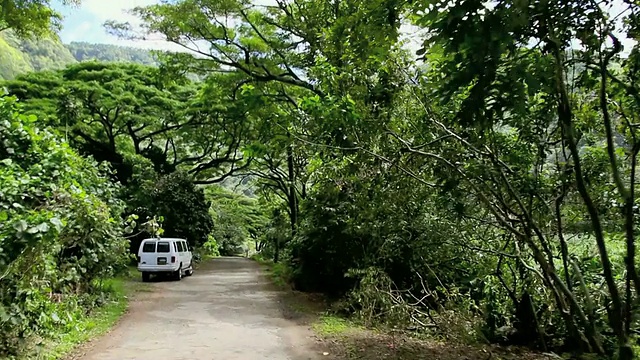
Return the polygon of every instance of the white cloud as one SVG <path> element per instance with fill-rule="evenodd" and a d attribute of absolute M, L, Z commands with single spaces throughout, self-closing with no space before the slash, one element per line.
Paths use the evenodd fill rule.
<path fill-rule="evenodd" d="M 127 13 L 127 11 L 136 7 L 152 5 L 158 2 L 157 0 L 107 0 L 109 1 L 101 0 L 84 0 L 81 4 L 81 9 L 88 11 L 97 17 L 104 21 L 108 20 L 127 21 L 138 21 L 135 17 Z"/>
<path fill-rule="evenodd" d="M 163 50 L 180 51 L 181 47 L 160 39 L 144 40 L 124 40 L 107 33 L 103 26 L 106 21 L 113 20 L 119 22 L 128 22 L 135 26 L 140 24 L 140 20 L 136 17 L 130 14 L 128 11 L 134 8 L 156 4 L 159 0 L 83 0 L 80 6 L 68 12 L 66 21 L 69 26 L 63 30 L 63 40 L 67 42 L 76 41 L 85 41 L 105 43 L 117 45 L 150 49 Z M 85 21 L 79 25 L 71 24 L 74 17 L 91 18 L 93 22 Z"/>
<path fill-rule="evenodd" d="M 90 31 L 91 31 L 93 27 L 93 23 L 89 21 L 82 22 L 73 29 L 73 32 L 69 32 L 66 34 L 65 41 L 69 42 L 80 41 L 85 41 L 85 34 Z"/>

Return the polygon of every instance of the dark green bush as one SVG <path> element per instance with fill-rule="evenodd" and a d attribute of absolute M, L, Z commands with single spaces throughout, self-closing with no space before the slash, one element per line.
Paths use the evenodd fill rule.
<path fill-rule="evenodd" d="M 203 189 L 196 186 L 188 175 L 182 172 L 177 172 L 165 175 L 159 175 L 149 170 L 143 159 L 141 164 L 137 168 L 141 175 L 134 175 L 133 181 L 127 185 L 129 213 L 137 214 L 140 219 L 162 218 L 163 236 L 183 238 L 188 240 L 191 246 L 198 247 L 206 242 L 213 228 L 213 220 L 209 212 L 211 203 L 206 199 Z M 136 254 L 141 240 L 152 235 L 140 227 L 137 231 L 142 232 L 131 240 L 131 251 Z"/>
<path fill-rule="evenodd" d="M 117 188 L 100 172 L 96 163 L 81 157 L 49 131 L 35 127 L 36 118 L 21 116 L 18 105 L 12 97 L 1 97 L 0 102 L 0 193 L 0 354 L 16 354 L 32 335 L 46 336 L 54 334 L 84 315 L 96 302 L 86 301 L 102 291 L 96 284 L 99 279 L 112 276 L 122 269 L 126 260 L 126 242 L 122 236 L 120 216 L 122 205 L 116 198 Z"/>

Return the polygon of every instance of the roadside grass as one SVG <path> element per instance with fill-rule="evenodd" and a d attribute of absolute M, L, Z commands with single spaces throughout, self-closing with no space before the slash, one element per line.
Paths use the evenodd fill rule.
<path fill-rule="evenodd" d="M 400 360 L 432 359 L 445 360 L 544 360 L 558 359 L 558 355 L 537 353 L 524 348 L 499 346 L 495 345 L 467 344 L 451 341 L 444 341 L 440 339 L 393 328 L 368 328 L 354 320 L 326 312 L 313 320 L 310 324 L 311 328 L 320 340 L 325 353 L 331 355 L 331 359 L 348 360 L 381 360 L 385 359 Z"/>
<path fill-rule="evenodd" d="M 54 360 L 63 359 L 71 353 L 79 346 L 108 332 L 118 321 L 126 313 L 130 297 L 140 292 L 151 292 L 151 285 L 139 281 L 139 274 L 135 267 L 129 267 L 125 273 L 119 277 L 104 280 L 101 285 L 109 294 L 109 299 L 104 305 L 94 309 L 69 331 L 60 333 L 54 338 L 45 340 L 35 352 L 21 359 Z"/>
<path fill-rule="evenodd" d="M 329 313 L 325 313 L 316 319 L 311 325 L 311 327 L 315 333 L 321 336 L 326 337 L 332 336 L 333 337 L 346 335 L 351 332 L 363 330 L 363 327 L 348 319 Z"/>
<path fill-rule="evenodd" d="M 254 254 L 249 258 L 266 267 L 269 276 L 275 286 L 282 290 L 291 290 L 290 282 L 291 284 L 291 272 L 289 268 L 286 264 L 282 263 L 275 263 L 271 260 L 263 258 L 258 254 Z"/>

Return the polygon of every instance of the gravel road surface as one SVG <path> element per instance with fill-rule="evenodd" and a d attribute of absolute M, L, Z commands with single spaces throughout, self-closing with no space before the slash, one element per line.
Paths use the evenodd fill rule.
<path fill-rule="evenodd" d="M 258 360 L 262 359 L 281 360 L 305 360 L 325 357 L 315 350 L 313 335 L 309 329 L 285 318 L 278 300 L 278 292 L 274 290 L 258 264 L 248 259 L 224 257 L 203 262 L 192 277 L 184 277 L 181 282 L 166 280 L 151 283 L 152 292 L 139 294 L 130 305 L 129 312 L 112 332 L 84 347 L 74 358 L 85 360 L 115 360 L 134 359 L 139 360 L 180 359 L 199 360 L 211 359 L 222 360 Z"/>

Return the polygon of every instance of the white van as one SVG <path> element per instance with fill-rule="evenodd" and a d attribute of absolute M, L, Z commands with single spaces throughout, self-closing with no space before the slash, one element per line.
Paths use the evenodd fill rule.
<path fill-rule="evenodd" d="M 142 274 L 142 281 L 149 281 L 151 274 L 158 274 L 167 273 L 172 275 L 176 280 L 180 280 L 183 275 L 190 276 L 193 274 L 193 270 L 192 261 L 193 257 L 187 242 L 185 239 L 173 238 L 150 238 L 142 241 L 139 248 L 138 255 L 138 269 Z"/>

